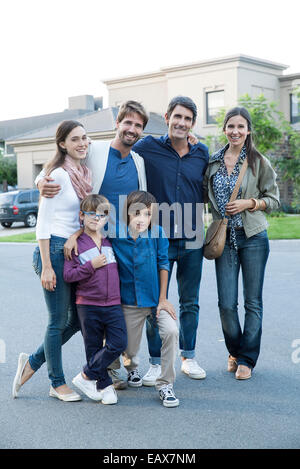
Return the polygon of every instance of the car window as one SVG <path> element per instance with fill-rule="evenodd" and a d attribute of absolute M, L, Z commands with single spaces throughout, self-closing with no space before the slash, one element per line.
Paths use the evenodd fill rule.
<path fill-rule="evenodd" d="M 29 203 L 31 202 L 30 193 L 31 192 L 23 192 L 25 193 L 20 193 L 17 200 L 18 203 Z"/>
<path fill-rule="evenodd" d="M 32 192 L 32 200 L 35 204 L 36 203 L 39 201 L 39 192 L 40 191 L 36 190 Z"/>
<path fill-rule="evenodd" d="M 16 194 L 2 193 L 4 194 L 0 194 L 0 204 L 3 204 L 12 203 L 14 199 L 15 195 Z"/>

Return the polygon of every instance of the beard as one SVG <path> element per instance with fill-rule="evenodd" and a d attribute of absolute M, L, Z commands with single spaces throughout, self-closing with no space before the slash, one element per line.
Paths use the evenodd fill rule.
<path fill-rule="evenodd" d="M 133 139 L 127 140 L 127 132 L 119 132 L 118 136 L 123 145 L 128 147 L 132 147 L 139 139 L 139 135 L 130 133 L 132 134 L 129 135 L 133 137 Z"/>

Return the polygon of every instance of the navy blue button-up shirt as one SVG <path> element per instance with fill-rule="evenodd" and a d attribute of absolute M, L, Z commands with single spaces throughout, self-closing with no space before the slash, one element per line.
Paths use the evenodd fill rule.
<path fill-rule="evenodd" d="M 174 209 L 164 215 L 162 209 L 160 209 L 160 218 L 159 222 L 163 227 L 166 234 L 169 238 L 190 238 L 186 230 L 196 231 L 203 228 L 202 221 L 199 221 L 199 215 L 203 208 L 203 179 L 208 163 L 209 156 L 208 149 L 205 145 L 200 142 L 193 146 L 189 145 L 189 152 L 181 158 L 172 146 L 168 133 L 164 136 L 159 138 L 148 136 L 140 140 L 134 145 L 133 150 L 140 154 L 144 158 L 147 180 L 147 187 L 149 192 L 153 194 L 159 204 L 166 203 L 170 206 L 176 202 Z"/>

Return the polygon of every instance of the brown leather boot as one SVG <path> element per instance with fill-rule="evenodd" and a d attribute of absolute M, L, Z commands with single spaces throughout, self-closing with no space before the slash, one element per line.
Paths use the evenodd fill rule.
<path fill-rule="evenodd" d="M 228 359 L 227 370 L 229 372 L 236 372 L 238 367 L 237 363 L 237 359 L 234 357 L 230 355 L 229 355 Z"/>
<path fill-rule="evenodd" d="M 236 370 L 235 378 L 239 380 L 245 380 L 251 378 L 252 372 L 251 368 L 247 367 L 249 366 L 242 365 L 238 365 L 237 372 Z"/>

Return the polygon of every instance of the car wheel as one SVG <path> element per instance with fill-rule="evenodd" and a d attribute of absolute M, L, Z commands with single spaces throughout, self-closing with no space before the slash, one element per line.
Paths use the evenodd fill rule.
<path fill-rule="evenodd" d="M 36 226 L 37 218 L 36 214 L 32 213 L 31 213 L 27 215 L 24 221 L 26 227 L 31 227 L 31 228 Z"/>
<path fill-rule="evenodd" d="M 1 222 L 1 225 L 6 228 L 10 228 L 12 225 L 12 223 L 10 222 Z"/>

